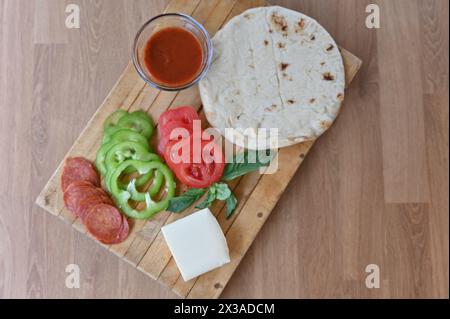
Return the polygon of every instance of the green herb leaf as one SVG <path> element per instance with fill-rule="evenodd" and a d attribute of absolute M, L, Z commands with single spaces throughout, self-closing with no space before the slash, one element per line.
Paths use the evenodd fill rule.
<path fill-rule="evenodd" d="M 215 184 L 211 185 L 208 191 L 212 194 L 215 195 L 216 193 L 216 189 L 217 191 L 216 186 L 218 184 Z"/>
<path fill-rule="evenodd" d="M 169 202 L 169 206 L 167 210 L 174 213 L 179 213 L 183 211 L 194 203 L 202 196 L 203 196 L 206 191 L 206 189 L 201 189 L 191 188 L 189 190 L 177 197 L 172 198 Z"/>
<path fill-rule="evenodd" d="M 260 155 L 262 151 L 246 151 L 236 155 L 233 159 L 231 163 L 227 163 L 224 170 L 222 177 L 222 181 L 229 181 L 246 174 L 257 170 L 262 167 L 269 166 L 276 152 L 270 151 L 270 155 L 266 155 L 264 161 L 260 160 Z"/>
<path fill-rule="evenodd" d="M 227 211 L 226 214 L 226 219 L 229 219 L 232 215 L 234 211 L 236 208 L 237 204 L 237 200 L 234 194 L 231 194 L 226 200 Z"/>
<path fill-rule="evenodd" d="M 230 197 L 232 193 L 229 187 L 226 183 L 217 183 L 215 184 L 216 194 L 216 198 L 219 200 L 223 201 Z"/>
<path fill-rule="evenodd" d="M 206 198 L 203 202 L 196 206 L 196 208 L 201 209 L 203 209 L 209 207 L 215 201 L 216 197 L 216 190 L 215 185 L 212 185 L 208 191 L 208 194 Z"/>

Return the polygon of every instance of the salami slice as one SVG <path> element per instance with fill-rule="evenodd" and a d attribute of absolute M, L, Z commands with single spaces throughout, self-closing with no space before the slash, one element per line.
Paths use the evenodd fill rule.
<path fill-rule="evenodd" d="M 64 193 L 64 201 L 66 206 L 75 216 L 79 217 L 79 204 L 84 200 L 91 197 L 98 197 L 102 199 L 102 203 L 104 200 L 106 203 L 109 198 L 105 191 L 89 182 L 85 181 L 77 181 L 71 183 L 68 187 Z"/>
<path fill-rule="evenodd" d="M 97 172 L 91 162 L 81 157 L 75 157 L 73 158 L 68 158 L 66 161 L 61 178 L 61 186 L 63 191 L 65 191 L 71 183 L 78 181 L 87 181 L 91 183 L 96 186 L 100 186 L 100 178 Z"/>
<path fill-rule="evenodd" d="M 126 217 L 123 214 L 123 220 L 122 229 L 121 231 L 118 239 L 118 243 L 122 242 L 128 237 L 130 228 L 129 227 L 129 223 Z"/>
<path fill-rule="evenodd" d="M 87 212 L 85 216 L 85 224 L 88 231 L 95 237 L 100 241 L 105 244 L 111 244 L 116 242 L 122 230 L 123 218 L 121 214 L 117 208 L 111 205 L 105 204 L 97 204 L 99 205 L 92 206 Z"/>
<path fill-rule="evenodd" d="M 84 224 L 85 221 L 85 217 L 90 208 L 98 204 L 105 204 L 114 205 L 114 204 L 111 198 L 104 191 L 104 195 L 98 196 L 91 196 L 80 200 L 77 206 L 76 216 L 81 219 L 81 220 Z"/>
<path fill-rule="evenodd" d="M 122 216 L 122 226 L 118 236 L 116 238 L 111 244 L 117 244 L 122 242 L 128 237 L 129 233 L 129 224 L 127 218 L 124 216 Z"/>

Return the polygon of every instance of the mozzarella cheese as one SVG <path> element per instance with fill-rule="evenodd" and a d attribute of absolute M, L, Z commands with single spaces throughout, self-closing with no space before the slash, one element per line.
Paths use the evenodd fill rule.
<path fill-rule="evenodd" d="M 230 262 L 228 246 L 224 235 L 219 224 L 208 208 L 206 208 L 165 226 L 161 229 L 168 246 L 172 254 L 184 280 L 187 281 Z"/>

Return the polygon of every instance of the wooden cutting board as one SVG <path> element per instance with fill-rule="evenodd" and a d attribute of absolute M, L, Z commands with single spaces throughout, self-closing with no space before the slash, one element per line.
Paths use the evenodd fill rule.
<path fill-rule="evenodd" d="M 160 213 L 154 219 L 147 221 L 132 221 L 132 229 L 127 240 L 119 245 L 107 246 L 95 241 L 149 276 L 168 286 L 178 295 L 184 298 L 218 298 L 292 178 L 312 146 L 312 141 L 280 150 L 278 157 L 278 172 L 270 175 L 260 175 L 257 171 L 232 182 L 230 186 L 238 199 L 238 206 L 232 218 L 226 221 L 224 203 L 215 202 L 211 209 L 216 216 L 226 236 L 230 251 L 231 263 L 188 282 L 183 280 L 160 231 L 161 227 L 191 213 L 192 209 L 180 214 Z M 107 116 L 119 108 L 131 111 L 141 109 L 146 110 L 156 122 L 162 112 L 169 108 L 181 105 L 190 105 L 198 109 L 201 115 L 201 102 L 197 86 L 180 92 L 163 92 L 150 87 L 139 77 L 130 62 L 113 89 L 89 122 L 66 156 L 82 156 L 94 161 L 96 152 L 101 145 L 102 125 Z M 249 8 L 267 5 L 264 0 L 172 0 L 164 12 L 181 12 L 191 15 L 205 26 L 212 37 L 228 20 Z M 60 186 L 60 176 L 64 160 L 63 160 L 37 199 L 36 203 L 53 215 L 58 216 L 78 230 L 88 236 L 84 227 L 64 206 Z M 361 61 L 350 53 L 342 49 L 346 72 L 347 85 L 351 82 L 361 65 Z"/>

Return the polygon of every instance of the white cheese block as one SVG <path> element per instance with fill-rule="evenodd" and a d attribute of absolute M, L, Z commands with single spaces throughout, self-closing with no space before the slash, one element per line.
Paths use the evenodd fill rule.
<path fill-rule="evenodd" d="M 200 275 L 230 262 L 229 253 L 225 237 L 216 219 L 208 208 L 206 208 L 190 215 L 175 222 L 162 227 L 162 232 L 184 280 L 187 281 Z"/>

